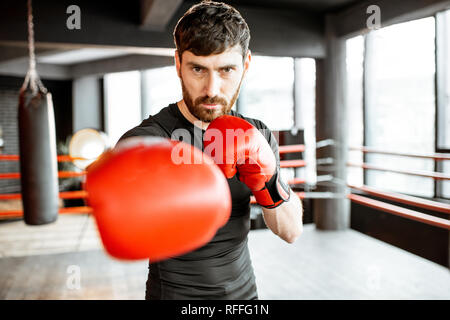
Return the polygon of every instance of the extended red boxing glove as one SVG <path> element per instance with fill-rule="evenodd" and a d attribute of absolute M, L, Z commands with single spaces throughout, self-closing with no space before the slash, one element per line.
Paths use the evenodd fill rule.
<path fill-rule="evenodd" d="M 270 146 L 265 138 L 258 129 L 244 119 L 228 115 L 224 115 L 212 121 L 209 125 L 204 135 L 204 139 L 205 153 L 213 158 L 216 164 L 221 168 L 223 173 L 228 179 L 237 174 L 240 181 L 246 184 L 254 195 L 257 203 L 267 208 L 276 208 L 284 202 L 289 200 L 290 194 L 289 187 L 282 182 L 276 162 L 275 156 Z"/>
<path fill-rule="evenodd" d="M 133 137 L 120 142 L 113 151 L 108 151 L 87 168 L 85 188 L 88 193 L 88 204 L 92 207 L 102 241 L 107 252 L 114 257 L 121 259 L 148 259 L 155 261 L 189 252 L 205 244 L 211 240 L 219 228 L 227 222 L 231 211 L 231 196 L 228 184 L 222 173 L 212 160 L 203 154 L 199 149 L 187 144 L 158 137 Z M 203 160 L 189 163 L 179 163 L 178 158 L 179 145 L 184 152 L 190 152 L 193 158 Z"/>

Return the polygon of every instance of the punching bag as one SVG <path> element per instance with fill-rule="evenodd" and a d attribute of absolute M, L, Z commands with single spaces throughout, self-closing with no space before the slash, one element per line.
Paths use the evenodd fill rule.
<path fill-rule="evenodd" d="M 39 225 L 53 222 L 57 219 L 58 211 L 58 175 L 54 115 L 51 94 L 39 91 L 35 94 L 27 88 L 26 90 L 21 90 L 19 97 L 19 133 L 20 155 L 21 189 L 25 223 L 31 225 Z"/>
<path fill-rule="evenodd" d="M 58 200 L 59 192 L 54 113 L 51 95 L 40 81 L 35 69 L 34 46 L 32 28 L 31 1 L 28 0 L 28 16 L 30 55 L 30 67 L 19 95 L 19 108 L 18 112 L 19 134 L 20 169 L 22 201 L 25 223 L 29 225 L 39 225 L 51 223 L 57 219 L 58 211 Z"/>

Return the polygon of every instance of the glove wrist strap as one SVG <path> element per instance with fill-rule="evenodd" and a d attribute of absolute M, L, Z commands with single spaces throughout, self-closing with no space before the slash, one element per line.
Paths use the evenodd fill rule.
<path fill-rule="evenodd" d="M 281 180 L 279 170 L 276 171 L 276 172 L 268 182 L 266 182 L 265 187 L 261 190 L 253 192 L 256 200 L 261 206 L 272 209 L 277 207 L 283 203 L 289 201 L 290 195 L 290 191 L 288 186 Z"/>

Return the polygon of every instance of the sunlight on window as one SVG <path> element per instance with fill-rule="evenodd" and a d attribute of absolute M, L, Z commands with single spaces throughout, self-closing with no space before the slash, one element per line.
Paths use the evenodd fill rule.
<path fill-rule="evenodd" d="M 258 119 L 262 121 L 272 130 L 284 130 L 293 128 L 294 104 L 293 92 L 294 80 L 294 59 L 286 57 L 277 57 L 253 56 L 248 73 L 242 87 L 239 103 L 239 112 L 245 116 Z"/>
<path fill-rule="evenodd" d="M 315 131 L 315 114 L 316 82 L 316 69 L 315 60 L 310 58 L 296 58 L 294 62 L 295 64 L 295 84 L 297 92 L 297 96 L 295 97 L 298 110 L 295 115 L 296 117 L 296 127 L 306 130 L 306 127 L 313 125 Z"/>
<path fill-rule="evenodd" d="M 445 70 L 441 70 L 443 74 L 444 87 L 442 89 L 446 91 L 443 94 L 444 100 L 444 104 L 438 112 L 439 130 L 439 147 L 445 149 L 450 149 L 450 61 L 450 10 L 442 13 L 441 18 L 442 18 L 443 28 L 439 30 L 443 33 L 442 38 L 444 43 L 442 48 L 446 67 Z M 450 198 L 450 181 L 442 181 L 442 192 L 444 197 Z M 450 161 L 443 161 L 443 172 L 450 175 Z"/>
<path fill-rule="evenodd" d="M 105 75 L 104 80 L 105 93 L 106 129 L 108 135 L 110 139 L 111 143 L 115 144 L 122 135 L 127 131 L 140 123 L 141 119 L 140 74 L 139 70 L 138 71 L 127 72 L 113 73 Z"/>
<path fill-rule="evenodd" d="M 295 81 L 295 124 L 296 128 L 303 130 L 305 148 L 304 155 L 304 159 L 307 164 L 305 168 L 296 168 L 297 176 L 306 179 L 306 185 L 315 186 L 317 182 L 316 153 L 316 116 L 315 109 L 316 105 L 315 101 L 316 95 L 316 67 L 315 60 L 310 58 L 295 58 Z"/>
<path fill-rule="evenodd" d="M 370 54 L 366 55 L 367 63 L 366 104 L 366 145 L 386 150 L 391 150 L 415 153 L 429 153 L 434 152 L 435 141 L 435 88 L 434 84 L 435 70 L 435 19 L 431 17 L 388 27 L 369 33 L 367 37 Z M 394 173 L 369 170 L 367 176 L 369 185 L 411 194 L 426 196 L 434 196 L 434 179 Z M 430 171 L 434 171 L 434 164 L 432 160 L 381 155 L 369 154 L 367 158 L 368 163 L 381 165 L 388 168 Z"/>
<path fill-rule="evenodd" d="M 348 126 L 347 137 L 349 146 L 363 146 L 364 127 L 363 112 L 363 72 L 364 50 L 364 36 L 357 36 L 346 41 L 346 55 L 347 85 L 347 120 Z M 363 169 L 356 167 L 347 167 L 347 180 L 349 184 L 358 185 L 363 185 Z M 363 163 L 363 154 L 359 151 L 349 151 L 348 158 L 348 162 L 359 163 Z"/>
<path fill-rule="evenodd" d="M 182 95 L 180 81 L 177 75 L 175 66 L 168 66 L 170 67 L 155 68 L 142 71 L 143 91 L 143 118 L 147 118 L 149 115 L 153 115 L 159 112 L 163 108 L 182 99 Z"/>

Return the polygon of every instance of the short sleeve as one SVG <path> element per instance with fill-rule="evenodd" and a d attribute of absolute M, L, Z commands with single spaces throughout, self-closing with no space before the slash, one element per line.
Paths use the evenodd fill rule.
<path fill-rule="evenodd" d="M 278 168 L 280 167 L 280 163 L 279 146 L 277 141 L 271 130 L 261 121 L 259 120 L 255 120 L 255 125 L 264 136 L 268 142 L 271 147 L 276 159 L 277 166 Z"/>
<path fill-rule="evenodd" d="M 138 136 L 154 136 L 163 137 L 167 138 L 167 133 L 166 135 L 165 131 L 160 128 L 159 128 L 157 124 L 153 124 L 155 125 L 149 125 L 144 127 L 138 126 L 132 129 L 131 129 L 121 136 L 121 137 L 118 142 L 119 142 L 127 138 Z"/>

